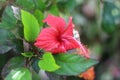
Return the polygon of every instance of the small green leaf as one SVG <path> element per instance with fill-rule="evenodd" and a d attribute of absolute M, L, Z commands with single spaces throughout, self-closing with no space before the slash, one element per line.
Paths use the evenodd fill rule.
<path fill-rule="evenodd" d="M 42 19 L 43 21 L 44 17 L 43 13 L 39 10 L 35 10 L 34 15 L 38 21 L 39 25 L 42 26 L 43 24 Z"/>
<path fill-rule="evenodd" d="M 27 41 L 32 42 L 34 42 L 38 35 L 40 30 L 40 28 L 37 20 L 33 15 L 26 11 L 22 10 L 21 11 L 22 22 L 24 26 L 24 37 Z"/>
<path fill-rule="evenodd" d="M 60 68 L 60 66 L 58 66 L 55 62 L 54 58 L 50 52 L 46 52 L 43 56 L 43 59 L 38 62 L 39 67 L 42 69 L 46 71 L 48 71 L 52 72 Z"/>
<path fill-rule="evenodd" d="M 33 53 L 31 52 L 23 52 L 25 53 L 20 53 L 25 57 L 32 57 L 33 55 Z"/>
<path fill-rule="evenodd" d="M 56 74 L 63 75 L 70 75 L 68 76 L 73 75 L 78 75 L 85 71 L 92 66 L 98 63 L 98 62 L 92 59 L 87 59 L 76 54 L 56 54 L 58 55 L 54 55 L 55 60 L 57 64 L 61 66 L 58 70 L 55 71 Z"/>
<path fill-rule="evenodd" d="M 27 68 L 17 68 L 10 71 L 12 72 L 9 73 L 5 79 L 6 80 L 32 80 L 32 76 L 30 72 Z"/>

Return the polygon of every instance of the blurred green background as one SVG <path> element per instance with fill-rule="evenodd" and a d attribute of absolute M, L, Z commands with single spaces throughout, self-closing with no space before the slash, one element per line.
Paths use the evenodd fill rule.
<path fill-rule="evenodd" d="M 8 60 L 13 56 L 18 55 L 17 53 L 21 52 L 23 50 L 21 46 L 24 44 L 19 39 L 19 37 L 24 37 L 19 34 L 22 34 L 21 29 L 21 25 L 19 25 L 19 21 L 20 17 L 19 16 L 19 12 L 17 15 L 17 11 L 15 12 L 17 20 L 12 15 L 13 12 L 10 11 L 9 6 L 12 6 L 24 9 L 31 12 L 31 13 L 36 9 L 40 10 L 41 11 L 41 15 L 44 15 L 40 18 L 45 18 L 48 13 L 62 17 L 67 21 L 70 16 L 74 17 L 73 18 L 73 21 L 75 25 L 75 29 L 79 31 L 80 37 L 81 42 L 85 44 L 90 50 L 90 56 L 94 59 L 100 60 L 99 61 L 99 62 L 95 67 L 95 80 L 120 80 L 120 31 L 120 0 L 0 0 L 0 72 L 1 72 L 3 67 Z M 12 38 L 15 36 L 17 38 Z M 42 22 L 41 25 L 43 25 Z"/>

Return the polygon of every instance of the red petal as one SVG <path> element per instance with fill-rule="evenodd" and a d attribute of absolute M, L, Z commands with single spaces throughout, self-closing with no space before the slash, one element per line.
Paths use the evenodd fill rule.
<path fill-rule="evenodd" d="M 65 53 L 66 51 L 65 47 L 63 46 L 65 45 L 60 44 L 62 45 L 60 45 L 56 48 L 55 48 L 52 50 L 50 51 L 54 53 L 52 54 L 61 53 Z"/>
<path fill-rule="evenodd" d="M 69 20 L 67 28 L 65 30 L 64 35 L 66 35 L 73 36 L 73 32 L 74 24 L 72 22 L 72 17 L 70 17 Z"/>
<path fill-rule="evenodd" d="M 65 48 L 67 50 L 76 49 L 74 48 L 79 48 L 80 46 L 77 40 L 76 40 L 71 36 L 62 36 L 62 40 Z"/>
<path fill-rule="evenodd" d="M 58 41 L 57 43 L 56 37 L 58 34 L 58 32 L 53 28 L 46 28 L 42 30 L 35 43 L 35 47 L 36 46 L 43 49 L 48 50 L 53 48 L 59 45 Z M 53 47 L 53 45 L 54 45 L 54 46 Z"/>
<path fill-rule="evenodd" d="M 89 54 L 87 53 L 89 53 L 87 48 L 84 46 L 74 38 L 71 36 L 62 36 L 62 38 L 64 45 L 67 51 L 68 50 L 78 48 L 80 48 L 80 50 L 82 54 L 83 55 L 87 58 L 89 58 Z"/>
<path fill-rule="evenodd" d="M 37 39 L 38 40 L 52 40 L 50 39 L 54 40 L 53 39 L 55 40 L 57 38 L 55 37 L 59 35 L 58 31 L 54 28 L 46 28 L 42 30 L 39 35 Z"/>
<path fill-rule="evenodd" d="M 51 28 L 46 28 L 42 30 L 36 41 L 34 45 L 40 48 L 53 53 L 54 54 L 55 53 L 66 52 L 66 51 L 65 47 L 60 43 L 62 42 L 60 42 L 56 39 L 59 34 L 58 33 L 55 29 L 56 28 L 49 27 Z"/>
<path fill-rule="evenodd" d="M 62 33 L 64 31 L 66 24 L 63 18 L 57 17 L 49 14 L 45 20 L 42 21 L 45 22 L 51 27 L 54 27 L 55 28 Z"/>

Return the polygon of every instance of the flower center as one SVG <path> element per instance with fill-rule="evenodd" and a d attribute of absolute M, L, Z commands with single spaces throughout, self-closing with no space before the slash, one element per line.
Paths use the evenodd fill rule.
<path fill-rule="evenodd" d="M 58 35 L 56 38 L 56 39 L 58 42 L 62 42 L 62 38 L 61 35 Z"/>

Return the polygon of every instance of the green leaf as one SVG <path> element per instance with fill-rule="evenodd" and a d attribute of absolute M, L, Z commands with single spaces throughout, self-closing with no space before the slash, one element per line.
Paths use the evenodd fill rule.
<path fill-rule="evenodd" d="M 40 29 L 39 24 L 37 20 L 33 15 L 26 11 L 22 10 L 21 11 L 22 22 L 24 26 L 24 37 L 27 41 L 32 42 L 34 42 L 38 35 L 40 31 Z"/>
<path fill-rule="evenodd" d="M 65 11 L 72 12 L 73 11 L 77 4 L 76 5 L 77 1 L 75 0 L 57 0 L 57 4 L 60 10 L 67 12 Z M 79 1 L 80 1 L 81 0 L 79 0 Z"/>
<path fill-rule="evenodd" d="M 8 41 L 14 38 L 13 34 L 9 31 L 5 29 L 0 29 L 0 33 L 3 33 L 1 34 L 0 35 L 0 44 L 5 43 L 7 42 L 5 41 Z"/>
<path fill-rule="evenodd" d="M 44 0 L 34 0 L 34 1 L 36 8 L 37 9 L 41 9 L 39 10 L 44 11 L 46 7 L 46 3 L 45 5 Z"/>
<path fill-rule="evenodd" d="M 48 71 L 52 72 L 60 68 L 60 66 L 58 66 L 55 62 L 54 58 L 50 52 L 46 52 L 43 56 L 42 60 L 39 61 L 38 64 L 40 68 L 46 71 Z"/>
<path fill-rule="evenodd" d="M 12 33 L 5 29 L 0 29 L 0 33 L 3 33 L 1 34 L 0 35 L 0 54 L 3 54 L 7 52 L 12 49 L 11 42 L 11 41 L 14 37 Z"/>
<path fill-rule="evenodd" d="M 1 18 L 2 22 L 0 24 L 0 28 L 11 29 L 15 27 L 17 21 L 15 17 L 12 9 L 11 6 L 7 6 L 5 9 L 4 13 L 3 11 L 2 20 Z"/>
<path fill-rule="evenodd" d="M 39 25 L 42 26 L 43 24 L 42 19 L 43 21 L 44 17 L 43 13 L 39 10 L 35 10 L 34 15 L 38 21 Z"/>
<path fill-rule="evenodd" d="M 12 51 L 13 49 L 15 53 L 19 53 L 23 52 L 23 41 L 19 39 L 16 39 L 15 35 L 11 32 L 9 31 L 11 30 L 1 29 L 0 28 L 0 33 L 3 33 L 1 34 L 0 35 L 0 54 L 3 54 L 7 52 L 12 49 Z M 19 30 L 20 30 L 20 29 L 19 28 Z"/>
<path fill-rule="evenodd" d="M 40 69 L 38 65 L 39 59 L 35 58 L 33 58 L 32 61 L 31 65 L 32 65 L 33 70 L 37 73 L 39 73 Z"/>
<path fill-rule="evenodd" d="M 34 2 L 33 0 L 16 0 L 16 4 L 23 7 L 24 8 L 30 10 L 34 8 L 35 7 Z"/>
<path fill-rule="evenodd" d="M 27 68 L 16 68 L 18 69 L 13 69 L 7 76 L 5 79 L 6 80 L 32 80 L 32 76 L 30 72 Z"/>
<path fill-rule="evenodd" d="M 50 8 L 49 12 L 52 14 L 56 15 L 57 17 L 59 15 L 59 11 L 57 5 L 52 5 Z"/>
<path fill-rule="evenodd" d="M 11 42 L 13 42 L 13 46 L 16 46 L 12 48 L 14 49 L 13 50 L 19 54 L 23 52 L 24 52 L 23 41 L 24 40 L 19 39 L 15 39 Z"/>
<path fill-rule="evenodd" d="M 7 74 L 8 76 L 8 74 L 11 70 L 17 68 L 25 66 L 24 65 L 24 57 L 18 56 L 16 57 L 14 57 L 9 60 L 5 65 L 3 68 L 2 73 L 2 75 L 4 78 Z"/>
<path fill-rule="evenodd" d="M 20 53 L 25 57 L 32 57 L 33 55 L 33 53 L 31 52 L 23 52 L 25 53 Z"/>
<path fill-rule="evenodd" d="M 2 46 L 0 46 L 0 54 L 3 54 L 11 50 L 12 48 L 8 46 L 4 45 Z"/>
<path fill-rule="evenodd" d="M 58 55 L 54 55 L 55 60 L 57 64 L 61 66 L 58 70 L 55 71 L 56 74 L 63 75 L 70 75 L 68 76 L 73 75 L 78 75 L 85 71 L 92 66 L 98 63 L 96 62 L 98 61 L 96 61 L 92 59 L 87 59 L 76 54 L 56 54 Z"/>

